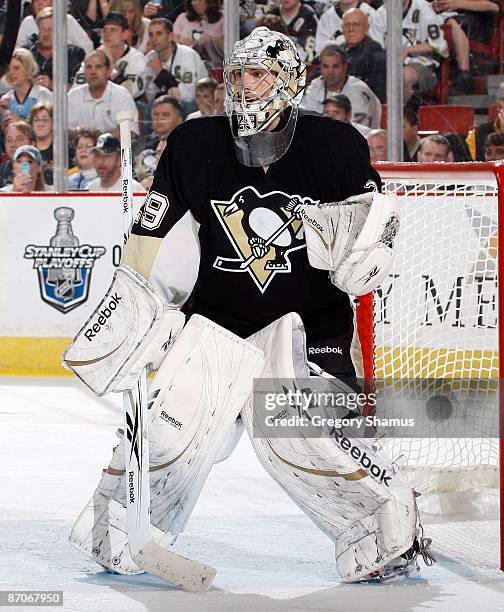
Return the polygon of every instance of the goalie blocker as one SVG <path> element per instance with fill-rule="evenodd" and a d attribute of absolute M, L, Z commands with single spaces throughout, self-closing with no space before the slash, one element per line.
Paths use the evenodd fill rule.
<path fill-rule="evenodd" d="M 116 270 L 111 284 L 104 298 L 77 334 L 74 340 L 63 354 L 63 365 L 77 375 L 83 383 L 99 396 L 112 391 L 121 391 L 133 389 L 143 368 L 149 364 L 151 370 L 157 370 L 174 340 L 184 326 L 185 316 L 181 311 L 163 302 L 148 282 L 130 267 L 123 265 Z"/>
<path fill-rule="evenodd" d="M 399 219 L 396 196 L 386 195 L 374 192 L 353 196 L 341 202 L 312 205 L 302 204 L 301 211 L 306 239 L 309 262 L 315 268 L 330 271 L 331 280 L 336 287 L 349 294 L 359 296 L 376 289 L 382 282 L 392 266 L 394 241 L 399 229 Z"/>

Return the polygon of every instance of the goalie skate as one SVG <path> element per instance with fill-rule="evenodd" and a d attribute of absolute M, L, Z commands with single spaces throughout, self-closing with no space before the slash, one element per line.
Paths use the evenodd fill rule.
<path fill-rule="evenodd" d="M 419 522 L 413 545 L 405 552 L 387 563 L 377 571 L 372 572 L 360 579 L 347 582 L 357 583 L 393 581 L 397 579 L 413 578 L 420 573 L 419 556 L 421 556 L 425 565 L 429 567 L 435 564 L 436 560 L 430 549 L 432 543 L 432 539 L 424 536 L 422 525 Z"/>
<path fill-rule="evenodd" d="M 425 565 L 430 566 L 435 563 L 435 559 L 430 550 L 431 539 L 422 537 L 421 539 L 416 538 L 411 548 L 402 555 L 388 563 L 380 570 L 371 573 L 367 576 L 360 580 L 351 582 L 372 582 L 393 581 L 397 579 L 401 579 L 414 577 L 420 573 L 420 566 L 418 562 L 419 555 L 422 556 Z"/>

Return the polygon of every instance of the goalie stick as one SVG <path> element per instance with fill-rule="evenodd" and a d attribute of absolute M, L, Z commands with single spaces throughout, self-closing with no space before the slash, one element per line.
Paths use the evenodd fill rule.
<path fill-rule="evenodd" d="M 127 522 L 128 542 L 133 560 L 142 569 L 170 583 L 192 592 L 204 592 L 209 589 L 217 571 L 214 568 L 186 558 L 159 545 L 152 536 L 150 522 L 149 448 L 147 413 L 147 373 L 144 367 L 135 388 L 123 393 L 123 406 L 125 418 L 125 453 Z M 128 238 L 133 220 L 131 128 L 132 116 L 127 110 L 116 114 L 120 128 L 123 216 L 123 237 L 125 245 Z"/>

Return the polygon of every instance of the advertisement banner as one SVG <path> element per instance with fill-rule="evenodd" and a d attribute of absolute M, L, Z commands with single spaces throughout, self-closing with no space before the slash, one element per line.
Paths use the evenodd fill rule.
<path fill-rule="evenodd" d="M 38 194 L 0 194 L 0 225 L 2 229 L 0 268 L 0 374 L 64 374 L 60 363 L 61 351 L 88 317 L 105 292 L 120 261 L 123 230 L 121 194 L 87 192 L 67 194 L 42 193 Z M 135 209 L 140 207 L 143 196 L 135 196 Z"/>

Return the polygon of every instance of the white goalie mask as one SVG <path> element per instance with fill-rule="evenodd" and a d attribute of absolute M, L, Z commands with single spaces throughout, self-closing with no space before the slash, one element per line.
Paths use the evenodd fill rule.
<path fill-rule="evenodd" d="M 278 32 L 273 32 L 265 27 L 258 27 L 247 37 L 235 43 L 232 55 L 224 62 L 225 100 L 226 113 L 230 119 L 236 154 L 240 162 L 248 166 L 260 166 L 269 165 L 283 156 L 291 144 L 296 123 L 298 107 L 305 89 L 306 69 L 301 60 L 294 44 L 288 36 Z"/>

